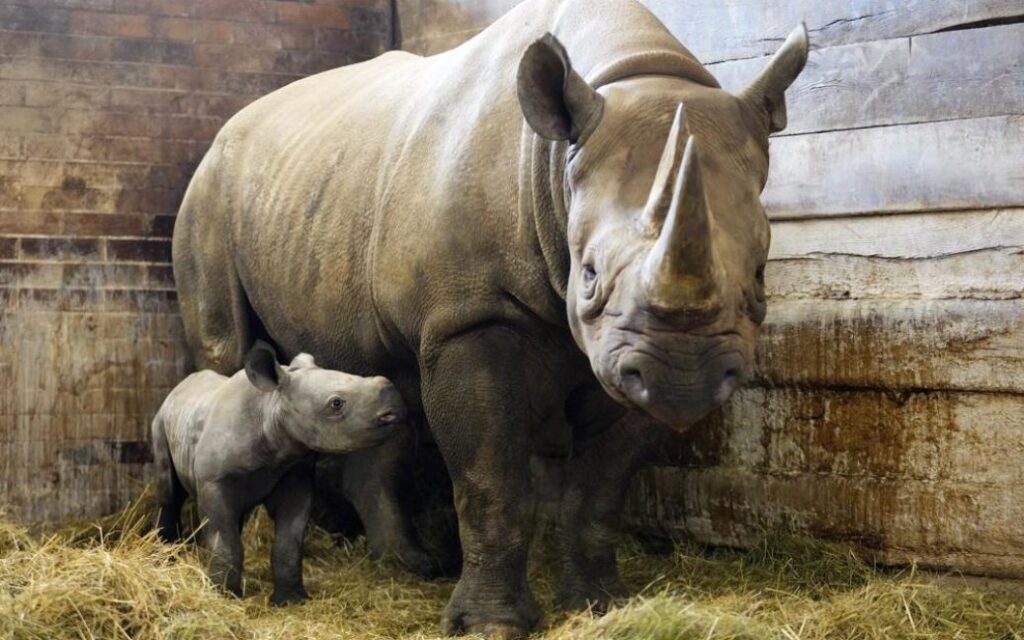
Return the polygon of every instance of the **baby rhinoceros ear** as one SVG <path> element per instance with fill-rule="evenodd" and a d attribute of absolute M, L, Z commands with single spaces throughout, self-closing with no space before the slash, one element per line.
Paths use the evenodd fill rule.
<path fill-rule="evenodd" d="M 271 392 L 278 388 L 287 374 L 277 362 L 276 354 L 272 347 L 265 342 L 257 340 L 245 357 L 244 366 L 246 374 L 250 382 L 258 389 L 265 392 Z"/>

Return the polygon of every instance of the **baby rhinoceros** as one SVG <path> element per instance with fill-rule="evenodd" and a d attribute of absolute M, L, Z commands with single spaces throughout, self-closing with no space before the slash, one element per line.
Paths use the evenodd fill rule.
<path fill-rule="evenodd" d="M 286 368 L 279 365 L 272 347 L 258 341 L 245 357 L 245 368 L 229 378 L 206 369 L 188 376 L 167 397 L 153 421 L 153 443 L 157 475 L 160 537 L 171 542 L 180 537 L 180 511 L 187 494 L 195 497 L 200 518 L 205 520 L 204 541 L 211 551 L 210 576 L 215 583 L 240 596 L 243 553 L 240 531 L 249 511 L 264 503 L 276 526 L 271 557 L 274 585 L 271 602 L 278 605 L 307 598 L 302 579 L 302 543 L 312 504 L 312 464 L 316 453 L 344 453 L 381 444 L 404 420 L 407 412 L 400 394 L 385 377 L 366 378 L 318 367 L 309 354 L 298 354 Z"/>

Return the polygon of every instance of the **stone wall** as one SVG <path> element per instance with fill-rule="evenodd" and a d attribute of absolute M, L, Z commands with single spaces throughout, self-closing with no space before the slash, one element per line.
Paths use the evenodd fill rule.
<path fill-rule="evenodd" d="M 0 4 L 0 510 L 21 520 L 38 521 L 97 515 L 116 509 L 139 492 L 147 463 L 149 421 L 167 391 L 185 374 L 186 366 L 169 259 L 174 215 L 192 171 L 222 123 L 246 103 L 300 77 L 377 55 L 391 46 L 391 9 L 387 0 L 17 0 Z"/>
<path fill-rule="evenodd" d="M 771 142 L 772 168 L 764 199 L 773 223 L 773 245 L 767 275 L 771 309 L 759 351 L 759 378 L 640 477 L 628 508 L 633 523 L 693 535 L 708 542 L 743 545 L 765 529 L 785 523 L 829 537 L 856 541 L 885 561 L 911 561 L 974 572 L 1024 577 L 1024 196 L 1024 4 L 1009 1 L 759 0 L 644 0 L 648 7 L 733 91 L 745 85 L 799 20 L 806 21 L 813 48 L 806 71 L 787 94 L 790 126 Z M 519 2 L 515 0 L 398 0 L 398 21 L 402 47 L 426 55 L 457 45 Z"/>

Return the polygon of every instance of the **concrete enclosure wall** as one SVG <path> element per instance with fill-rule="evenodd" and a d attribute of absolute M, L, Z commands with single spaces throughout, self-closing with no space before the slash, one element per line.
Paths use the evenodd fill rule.
<path fill-rule="evenodd" d="M 139 493 L 148 456 L 149 420 L 170 387 L 183 377 L 186 366 L 169 262 L 173 217 L 194 167 L 225 120 L 248 102 L 300 77 L 377 55 L 391 45 L 391 10 L 387 0 L 16 0 L 0 5 L 0 498 L 8 516 L 35 521 L 96 515 L 114 510 Z"/>
<path fill-rule="evenodd" d="M 632 522 L 687 533 L 709 542 L 743 545 L 767 528 L 786 522 L 825 536 L 856 541 L 890 562 L 913 561 L 972 572 L 1024 576 L 1024 214 L 1024 4 L 999 0 L 926 2 L 807 0 L 780 3 L 763 0 L 643 0 L 728 89 L 742 88 L 799 20 L 807 21 L 813 48 L 806 71 L 788 93 L 789 127 L 771 141 L 772 169 L 764 199 L 773 222 L 773 246 L 767 276 L 771 308 L 759 352 L 759 378 L 640 478 L 629 502 Z M 516 4 L 517 0 L 398 0 L 400 46 L 425 55 L 458 45 Z"/>

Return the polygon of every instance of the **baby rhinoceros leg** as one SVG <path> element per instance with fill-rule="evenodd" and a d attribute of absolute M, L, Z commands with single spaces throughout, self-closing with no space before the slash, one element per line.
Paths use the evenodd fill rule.
<path fill-rule="evenodd" d="M 171 543 L 179 541 L 181 537 L 181 509 L 188 495 L 180 481 L 174 468 L 164 430 L 162 419 L 158 416 L 154 422 L 153 439 L 154 465 L 156 469 L 155 488 L 157 505 L 159 509 L 158 522 L 158 534 L 163 541 Z"/>
<path fill-rule="evenodd" d="M 311 464 L 301 463 L 285 474 L 265 501 L 265 505 L 275 524 L 275 531 L 271 558 L 274 586 L 270 601 L 274 605 L 283 605 L 304 600 L 308 597 L 303 585 L 302 568 L 302 545 L 307 524 L 311 514 L 313 489 L 313 468 Z"/>
<path fill-rule="evenodd" d="M 157 501 L 159 509 L 158 526 L 158 534 L 163 541 L 170 543 L 178 542 L 182 538 L 181 517 L 181 511 L 188 494 L 181 484 L 172 468 L 166 468 L 160 471 L 162 476 L 158 481 L 157 488 Z"/>
<path fill-rule="evenodd" d="M 242 582 L 243 550 L 240 527 L 243 510 L 235 492 L 223 485 L 213 482 L 200 486 L 197 497 L 198 509 L 201 520 L 206 520 L 203 535 L 211 555 L 209 574 L 212 582 L 237 596 L 242 596 Z"/>

